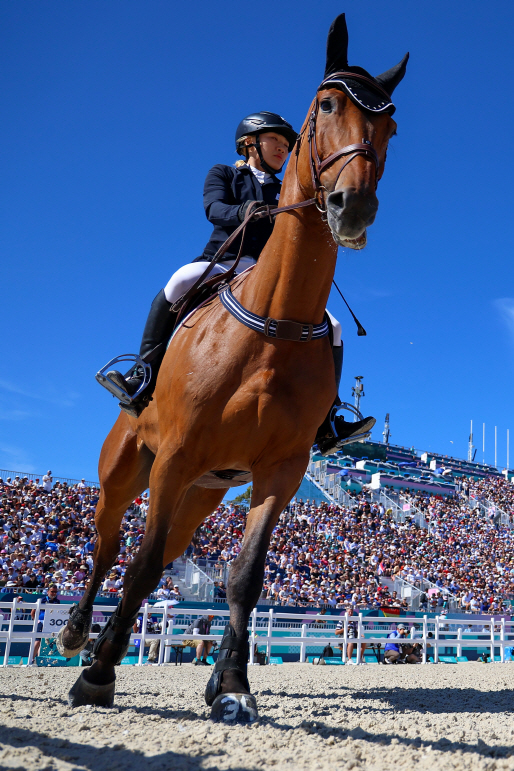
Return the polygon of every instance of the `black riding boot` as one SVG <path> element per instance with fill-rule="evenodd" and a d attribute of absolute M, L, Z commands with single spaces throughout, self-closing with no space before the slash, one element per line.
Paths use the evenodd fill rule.
<path fill-rule="evenodd" d="M 146 362 L 151 364 L 152 374 L 149 384 L 137 399 L 128 406 L 120 404 L 121 408 L 134 417 L 138 417 L 149 402 L 155 386 L 158 372 L 166 351 L 166 345 L 173 331 L 176 322 L 177 314 L 171 310 L 172 304 L 167 301 L 164 290 L 161 290 L 153 301 L 150 310 L 145 326 L 140 348 L 140 357 Z M 133 371 L 128 377 L 124 377 L 120 372 L 113 370 L 107 373 L 107 377 L 111 379 L 131 396 L 138 390 L 144 379 L 144 372 L 142 368 L 136 366 Z"/>
<path fill-rule="evenodd" d="M 323 423 L 318 430 L 315 441 L 321 454 L 328 455 L 335 453 L 345 444 L 350 443 L 354 437 L 367 433 L 372 429 L 376 421 L 372 416 L 356 422 L 346 422 L 343 417 L 336 414 L 341 403 L 338 396 L 336 399 Z M 338 392 L 342 374 L 343 358 L 343 346 L 333 346 L 332 350 L 334 361 L 336 385 Z"/>

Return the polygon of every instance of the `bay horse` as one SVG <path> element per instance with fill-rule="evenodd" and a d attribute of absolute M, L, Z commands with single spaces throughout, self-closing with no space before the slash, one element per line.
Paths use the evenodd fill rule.
<path fill-rule="evenodd" d="M 230 617 L 205 697 L 213 718 L 233 722 L 251 722 L 257 718 L 257 705 L 247 682 L 248 620 L 262 592 L 265 561 L 271 535 L 280 515 L 301 484 L 317 431 L 336 397 L 333 359 L 324 316 L 335 269 L 338 245 L 362 249 L 378 207 L 376 186 L 383 173 L 389 139 L 395 132 L 391 94 L 405 72 L 408 55 L 395 67 L 375 79 L 360 67 L 348 67 L 347 55 L 348 38 L 344 14 L 336 18 L 328 34 L 325 77 L 311 105 L 285 175 L 274 230 L 254 269 L 241 275 L 195 312 L 175 333 L 161 367 L 152 401 L 138 419 L 121 412 L 104 443 L 99 460 L 100 495 L 96 511 L 97 538 L 92 574 L 84 594 L 58 639 L 59 650 L 71 657 L 87 643 L 94 599 L 105 575 L 118 556 L 120 523 L 129 504 L 148 487 L 151 493 L 144 539 L 125 573 L 122 600 L 95 643 L 93 666 L 83 672 L 68 694 L 71 706 L 89 704 L 113 706 L 116 666 L 124 656 L 142 601 L 156 588 L 165 565 L 179 557 L 190 543 L 194 532 L 221 501 L 238 474 L 253 479 L 252 499 L 241 550 L 231 567 L 227 590 Z M 250 324 L 251 319 L 263 321 L 263 330 Z"/>

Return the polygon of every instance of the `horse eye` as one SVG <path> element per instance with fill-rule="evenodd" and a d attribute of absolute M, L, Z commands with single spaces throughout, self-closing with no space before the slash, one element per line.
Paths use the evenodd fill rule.
<path fill-rule="evenodd" d="M 330 100 L 326 99 L 324 99 L 320 104 L 320 108 L 322 112 L 329 113 L 332 111 L 332 104 Z"/>

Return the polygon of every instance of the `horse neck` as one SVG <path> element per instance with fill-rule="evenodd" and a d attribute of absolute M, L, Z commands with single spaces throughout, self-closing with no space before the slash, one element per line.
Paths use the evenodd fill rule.
<path fill-rule="evenodd" d="M 319 211 L 313 206 L 277 215 L 273 233 L 245 284 L 241 296 L 241 301 L 249 310 L 260 315 L 306 323 L 318 324 L 322 322 L 335 269 L 337 250 L 328 226 L 321 218 Z M 285 175 L 279 207 L 307 200 L 307 196 L 298 184 L 296 163 L 292 157 Z"/>

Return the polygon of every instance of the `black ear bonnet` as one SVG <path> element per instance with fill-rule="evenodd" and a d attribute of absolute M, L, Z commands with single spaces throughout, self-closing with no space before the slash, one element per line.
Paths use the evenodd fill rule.
<path fill-rule="evenodd" d="M 334 21 L 329 31 L 327 42 L 327 55 L 324 79 L 318 90 L 325 88 L 338 88 L 344 91 L 354 104 L 365 111 L 375 114 L 382 113 L 394 114 L 396 108 L 391 98 L 394 90 L 405 74 L 409 53 L 405 56 L 399 64 L 375 78 L 363 68 L 348 65 L 347 57 L 348 37 L 345 15 L 341 14 Z"/>

